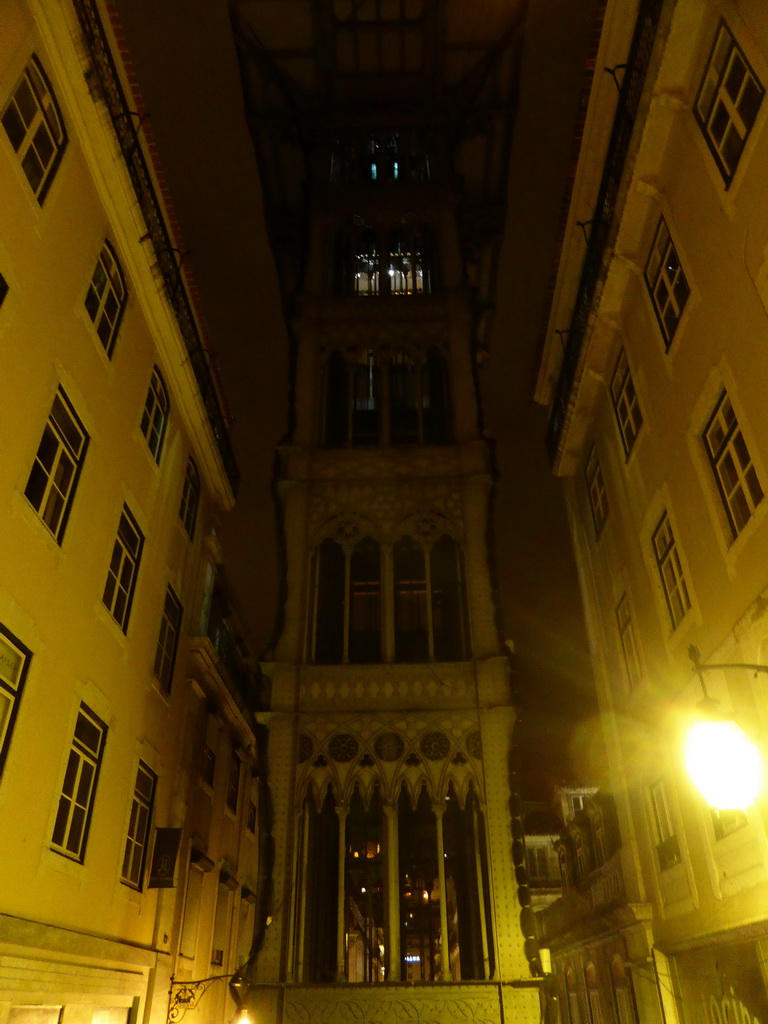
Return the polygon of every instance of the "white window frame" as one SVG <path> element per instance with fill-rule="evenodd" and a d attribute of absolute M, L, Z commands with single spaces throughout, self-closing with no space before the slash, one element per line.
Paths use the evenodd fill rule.
<path fill-rule="evenodd" d="M 179 511 L 179 515 L 189 539 L 193 541 L 200 500 L 201 486 L 199 472 L 193 459 L 189 456 L 186 469 Z"/>
<path fill-rule="evenodd" d="M 211 958 L 211 966 L 227 968 L 230 945 L 230 931 L 233 889 L 233 882 L 235 887 L 237 883 L 223 870 L 219 876 L 219 882 L 217 886 L 216 900 L 212 933 Z"/>
<path fill-rule="evenodd" d="M 734 540 L 748 523 L 764 496 L 762 488 L 728 394 L 723 391 L 704 431 L 704 442 L 732 535 Z"/>
<path fill-rule="evenodd" d="M 121 874 L 122 883 L 141 892 L 146 861 L 157 780 L 157 775 L 143 762 L 139 760 L 134 786 L 129 822 L 126 837 Z"/>
<path fill-rule="evenodd" d="M 643 422 L 643 418 L 636 390 L 627 359 L 625 349 L 621 348 L 611 380 L 610 389 L 615 416 L 625 453 L 627 458 L 632 451 Z"/>
<path fill-rule="evenodd" d="M 181 631 L 183 615 L 183 608 L 170 583 L 166 590 L 153 668 L 154 674 L 161 686 L 163 692 L 170 693 Z"/>
<path fill-rule="evenodd" d="M 656 851 L 659 870 L 663 871 L 681 862 L 681 852 L 672 814 L 668 789 L 665 778 L 661 777 L 649 786 L 649 796 L 653 819 Z"/>
<path fill-rule="evenodd" d="M 205 876 L 205 871 L 190 860 L 185 890 L 185 898 L 179 943 L 179 956 L 186 959 L 192 960 L 196 959 L 200 912 Z"/>
<path fill-rule="evenodd" d="M 665 220 L 662 216 L 659 221 L 644 273 L 645 280 L 657 320 L 664 339 L 666 350 L 670 348 L 688 299 L 690 295 L 690 289 L 677 252 Z"/>
<path fill-rule="evenodd" d="M 634 624 L 633 612 L 628 593 L 624 591 L 621 596 L 616 606 L 615 612 L 623 659 L 627 679 L 630 690 L 634 690 L 642 681 L 644 676 L 638 640 Z"/>
<path fill-rule="evenodd" d="M 121 267 L 112 246 L 105 240 L 94 270 L 85 299 L 85 307 L 99 339 L 107 354 L 111 358 L 127 299 L 126 287 Z"/>
<path fill-rule="evenodd" d="M 127 505 L 124 504 L 114 544 L 102 600 L 112 616 L 124 633 L 127 631 L 144 542 L 144 537 Z"/>
<path fill-rule="evenodd" d="M 723 839 L 744 827 L 748 824 L 748 818 L 746 812 L 740 809 L 726 810 L 719 810 L 714 808 L 710 808 L 713 831 L 715 840 L 719 841 Z"/>
<path fill-rule="evenodd" d="M 107 731 L 106 725 L 82 702 L 79 709 L 67 762 L 51 840 L 51 847 L 56 853 L 81 863 L 84 859 Z M 85 736 L 95 730 L 97 742 L 91 743 Z"/>
<path fill-rule="evenodd" d="M 169 415 L 170 405 L 167 389 L 157 365 L 153 369 L 140 424 L 141 432 L 145 438 L 149 449 L 155 461 L 159 464 Z"/>
<path fill-rule="evenodd" d="M 600 996 L 599 980 L 597 974 L 597 968 L 594 962 L 590 961 L 584 966 L 584 974 L 585 986 L 590 1024 L 603 1024 L 604 1018 Z"/>
<path fill-rule="evenodd" d="M 673 630 L 678 627 L 691 607 L 691 601 L 679 551 L 668 514 L 665 509 L 652 535 L 652 545 L 661 584 Z"/>
<path fill-rule="evenodd" d="M 24 174 L 38 202 L 42 204 L 53 180 L 67 144 L 67 137 L 60 109 L 38 57 L 33 53 L 0 116 L 8 140 L 15 152 Z M 13 125 L 13 131 L 9 130 L 9 125 Z M 20 134 L 16 129 L 24 129 Z"/>
<path fill-rule="evenodd" d="M 52 405 L 25 489 L 25 496 L 58 543 L 61 545 L 88 446 L 89 437 L 63 389 L 59 387 Z"/>
<path fill-rule="evenodd" d="M 604 525 L 607 519 L 609 511 L 608 499 L 601 467 L 595 442 L 590 449 L 585 468 L 585 478 L 596 538 L 600 536 Z"/>
<path fill-rule="evenodd" d="M 720 21 L 694 107 L 695 116 L 727 188 L 735 175 L 744 147 L 757 119 L 764 94 L 764 88 L 750 66 L 745 56 L 725 22 Z M 729 143 L 734 143 L 734 150 L 728 154 Z M 757 102 L 749 109 L 749 99 Z"/>
<path fill-rule="evenodd" d="M 237 814 L 238 812 L 241 788 L 242 759 L 233 746 L 230 750 L 230 756 L 227 769 L 227 785 L 225 802 L 227 807 L 232 813 Z"/>
<path fill-rule="evenodd" d="M 0 775 L 7 757 L 32 654 L 29 649 L 24 645 L 8 630 L 0 623 Z"/>

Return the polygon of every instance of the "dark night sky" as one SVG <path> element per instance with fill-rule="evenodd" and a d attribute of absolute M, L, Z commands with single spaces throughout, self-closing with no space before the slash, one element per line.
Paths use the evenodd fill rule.
<path fill-rule="evenodd" d="M 531 399 L 536 350 L 542 330 L 560 222 L 563 188 L 596 0 L 528 0 L 520 102 L 512 150 L 508 212 L 490 351 L 481 378 L 486 432 L 494 439 L 499 479 L 495 493 L 494 553 L 504 634 L 514 641 L 525 725 L 519 734 L 530 787 L 543 791 L 552 780 L 577 777 L 599 783 L 600 759 L 587 753 L 598 745 L 585 634 L 559 481 L 551 475 L 543 445 L 547 416 Z M 237 510 L 221 523 L 228 573 L 252 622 L 256 650 L 264 650 L 272 637 L 278 602 L 275 514 L 270 487 L 275 447 L 286 430 L 288 419 L 288 341 L 264 225 L 261 189 L 244 115 L 226 0 L 118 0 L 117 5 L 134 63 L 200 297 L 211 348 L 215 352 L 234 419 L 232 436 L 243 478 Z"/>

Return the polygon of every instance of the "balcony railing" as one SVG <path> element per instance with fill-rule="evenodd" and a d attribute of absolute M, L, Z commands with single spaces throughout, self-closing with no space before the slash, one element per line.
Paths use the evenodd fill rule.
<path fill-rule="evenodd" d="M 551 460 L 555 460 L 562 433 L 567 421 L 567 413 L 595 292 L 603 272 L 605 252 L 611 232 L 626 160 L 640 104 L 664 0 L 641 0 L 622 84 L 590 231 L 578 290 L 546 436 L 547 449 Z"/>
<path fill-rule="evenodd" d="M 159 273 L 185 345 L 216 444 L 232 489 L 236 493 L 239 481 L 239 473 L 209 363 L 192 310 L 177 258 L 153 184 L 141 145 L 135 113 L 131 111 L 124 94 L 95 0 L 73 0 L 91 63 L 92 72 L 98 84 L 98 91 L 105 104 L 146 225 Z"/>
<path fill-rule="evenodd" d="M 190 648 L 192 656 L 202 676 L 216 690 L 225 689 L 234 703 L 249 721 L 258 703 L 258 682 L 253 670 L 240 654 L 237 642 L 226 619 L 221 619 L 210 622 L 206 635 L 190 638 Z"/>
<path fill-rule="evenodd" d="M 565 891 L 562 897 L 537 914 L 542 932 L 542 941 L 549 941 L 575 925 L 584 918 L 593 916 L 602 909 L 626 899 L 622 872 L 620 851 L 616 851 L 605 864 L 590 871 L 580 884 Z"/>

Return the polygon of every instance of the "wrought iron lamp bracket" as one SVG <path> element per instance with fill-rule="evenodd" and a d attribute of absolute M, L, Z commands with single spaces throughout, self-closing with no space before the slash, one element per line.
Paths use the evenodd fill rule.
<path fill-rule="evenodd" d="M 189 1009 L 195 1009 L 198 1003 L 208 989 L 215 981 L 222 980 L 231 981 L 232 975 L 226 975 L 217 975 L 202 979 L 186 981 L 176 981 L 173 975 L 171 978 L 169 992 L 169 1001 L 167 1019 L 168 1024 L 178 1024 Z"/>

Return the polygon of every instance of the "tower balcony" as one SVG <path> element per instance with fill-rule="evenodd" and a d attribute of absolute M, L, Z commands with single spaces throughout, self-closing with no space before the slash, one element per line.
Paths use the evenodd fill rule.
<path fill-rule="evenodd" d="M 382 1019 L 433 1022 L 458 1019 L 493 1024 L 499 1024 L 506 1019 L 519 1019 L 524 1009 L 536 1011 L 538 1004 L 538 994 L 531 988 L 523 989 L 493 981 L 480 982 L 465 982 L 354 984 L 259 986 L 250 997 L 255 1019 L 280 1019 L 286 1024 L 329 1024 L 333 1021 L 352 1020 L 365 1024 Z"/>

